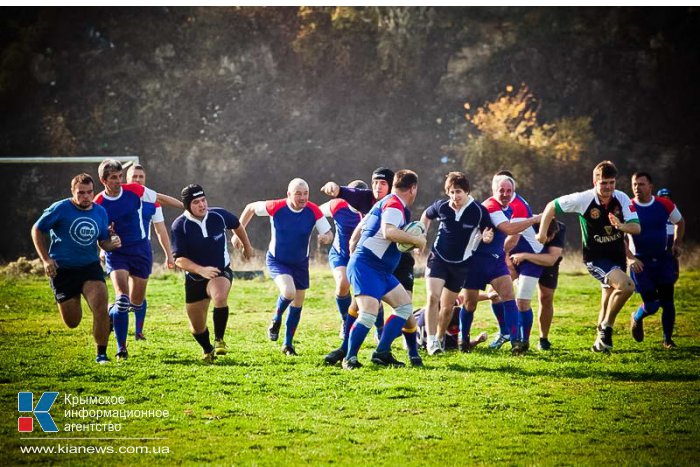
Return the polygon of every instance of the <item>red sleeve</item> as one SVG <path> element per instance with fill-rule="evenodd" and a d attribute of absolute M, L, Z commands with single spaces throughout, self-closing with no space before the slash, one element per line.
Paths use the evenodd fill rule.
<path fill-rule="evenodd" d="M 665 209 L 669 215 L 671 214 L 676 207 L 674 203 L 670 200 L 666 198 L 655 197 L 655 200 L 661 204 L 662 204 Z"/>
<path fill-rule="evenodd" d="M 387 201 L 382 207 L 382 211 L 384 211 L 390 208 L 393 208 L 398 210 L 402 212 L 404 212 L 404 207 L 400 200 L 395 196 L 394 196 L 388 200 Z"/>
<path fill-rule="evenodd" d="M 501 205 L 492 197 L 486 200 L 482 203 L 489 213 L 490 214 L 496 212 L 501 211 Z"/>
<path fill-rule="evenodd" d="M 162 205 L 158 202 L 156 202 L 155 205 L 156 208 L 160 208 L 161 206 Z"/>
<path fill-rule="evenodd" d="M 122 184 L 122 189 L 126 191 L 132 192 L 138 196 L 139 198 L 142 197 L 144 192 L 145 192 L 145 188 L 141 185 L 137 183 L 129 183 L 127 184 Z"/>
<path fill-rule="evenodd" d="M 331 213 L 334 217 L 336 213 L 337 212 L 344 208 L 348 208 L 349 206 L 348 202 L 346 200 L 339 198 L 335 198 L 330 201 L 330 207 Z"/>
<path fill-rule="evenodd" d="M 529 211 L 528 211 L 527 207 L 520 199 L 516 198 L 510 205 L 513 211 L 512 218 L 522 219 L 526 219 L 530 217 Z"/>
<path fill-rule="evenodd" d="M 103 194 L 103 192 L 100 193 L 94 197 L 93 202 L 97 204 L 102 205 L 104 199 Z"/>
<path fill-rule="evenodd" d="M 318 206 L 314 203 L 309 201 L 306 206 L 313 212 L 315 219 L 315 220 L 319 220 L 321 218 L 325 217 L 322 213 Z"/>
<path fill-rule="evenodd" d="M 269 215 L 272 216 L 287 204 L 285 199 L 279 199 L 277 200 L 270 200 L 266 201 L 266 208 Z"/>

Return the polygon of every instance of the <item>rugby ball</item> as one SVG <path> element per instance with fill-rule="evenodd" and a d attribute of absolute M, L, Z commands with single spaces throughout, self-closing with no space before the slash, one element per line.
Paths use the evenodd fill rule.
<path fill-rule="evenodd" d="M 416 236 L 421 235 L 425 233 L 425 227 L 423 223 L 419 221 L 412 221 L 404 226 L 402 230 L 412 235 Z M 403 253 L 410 251 L 415 248 L 415 245 L 408 243 L 398 243 L 397 246 L 398 250 Z"/>

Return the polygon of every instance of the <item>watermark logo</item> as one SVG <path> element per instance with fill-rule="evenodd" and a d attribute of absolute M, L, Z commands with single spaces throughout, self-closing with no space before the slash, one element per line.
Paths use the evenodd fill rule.
<path fill-rule="evenodd" d="M 42 393 L 35 407 L 33 403 L 34 396 L 32 392 L 18 392 L 18 412 L 23 413 L 29 412 L 33 414 L 43 432 L 59 432 L 58 428 L 49 412 L 58 396 L 59 392 L 46 392 Z M 29 416 L 20 416 L 18 419 L 18 432 L 33 432 L 33 417 Z"/>

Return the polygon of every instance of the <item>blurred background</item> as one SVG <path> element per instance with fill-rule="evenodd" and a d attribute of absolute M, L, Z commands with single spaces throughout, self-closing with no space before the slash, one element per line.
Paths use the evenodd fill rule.
<path fill-rule="evenodd" d="M 696 7 L 660 8 L 251 7 L 100 8 L 94 7 L 0 8 L 0 157 L 59 156 L 103 157 L 137 155 L 148 170 L 148 186 L 176 197 L 187 183 L 203 184 L 210 203 L 240 214 L 247 202 L 284 197 L 288 180 L 300 176 L 310 183 L 312 201 L 320 204 L 328 200 L 318 189 L 329 179 L 344 184 L 356 178 L 367 180 L 377 166 L 414 169 L 420 176 L 419 197 L 413 209 L 414 219 L 441 194 L 444 175 L 451 170 L 465 170 L 478 200 L 490 195 L 490 177 L 500 169 L 511 169 L 519 184 L 518 190 L 538 213 L 555 196 L 591 188 L 591 168 L 602 159 L 614 160 L 621 173 L 617 187 L 631 195 L 630 176 L 637 169 L 651 172 L 657 188 L 668 187 L 687 222 L 687 238 L 698 240 L 698 205 L 692 202 L 692 189 L 698 181 L 700 49 L 700 10 Z M 84 171 L 97 176 L 97 164 L 0 164 L 0 194 L 7 203 L 0 231 L 0 263 L 35 255 L 29 233 L 32 224 L 50 203 L 68 196 L 71 176 Z M 258 218 L 248 229 L 255 247 L 263 250 L 269 240 L 269 224 Z M 571 245 L 579 241 L 576 216 L 566 216 Z M 168 224 L 180 213 L 165 209 Z"/>

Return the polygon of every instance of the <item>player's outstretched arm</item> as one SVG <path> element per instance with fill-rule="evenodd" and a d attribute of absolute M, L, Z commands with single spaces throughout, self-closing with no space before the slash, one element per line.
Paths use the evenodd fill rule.
<path fill-rule="evenodd" d="M 551 222 L 554 217 L 556 208 L 554 201 L 550 201 L 546 206 L 541 216 L 539 231 L 536 238 L 540 243 L 545 244 L 547 240 L 547 233 L 549 226 Z"/>
<path fill-rule="evenodd" d="M 172 207 L 177 209 L 184 210 L 184 206 L 181 201 L 173 197 L 161 193 L 157 193 L 156 200 L 161 204 L 165 206 Z"/>
<path fill-rule="evenodd" d="M 335 198 L 339 195 L 340 189 L 340 187 L 336 182 L 330 181 L 323 185 L 323 186 L 320 191 L 327 195 L 328 196 Z"/>

